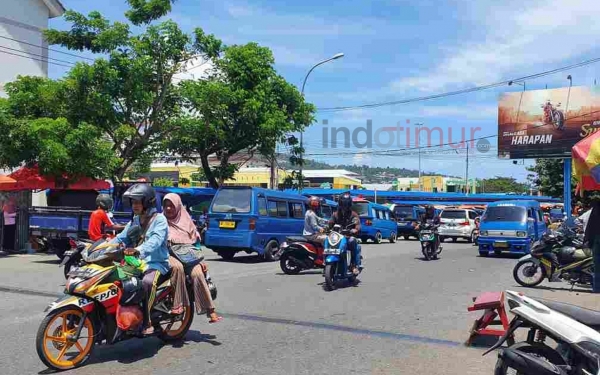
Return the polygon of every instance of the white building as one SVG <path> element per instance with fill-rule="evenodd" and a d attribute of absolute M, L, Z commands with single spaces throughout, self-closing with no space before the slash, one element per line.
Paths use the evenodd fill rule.
<path fill-rule="evenodd" d="M 5 97 L 4 84 L 15 80 L 18 75 L 29 75 L 46 77 L 48 73 L 48 46 L 42 35 L 42 30 L 48 28 L 48 19 L 61 16 L 66 10 L 59 0 L 1 0 L 0 25 L 0 97 Z"/>

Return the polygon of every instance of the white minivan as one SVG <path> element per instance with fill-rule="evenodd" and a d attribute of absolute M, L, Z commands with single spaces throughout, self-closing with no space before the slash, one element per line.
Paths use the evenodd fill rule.
<path fill-rule="evenodd" d="M 475 231 L 476 227 L 475 220 L 478 216 L 477 212 L 469 209 L 448 208 L 443 210 L 440 215 L 440 221 L 439 234 L 441 243 L 448 238 L 452 238 L 453 242 L 456 242 L 458 238 L 466 239 L 469 242 L 474 242 L 475 238 Z"/>

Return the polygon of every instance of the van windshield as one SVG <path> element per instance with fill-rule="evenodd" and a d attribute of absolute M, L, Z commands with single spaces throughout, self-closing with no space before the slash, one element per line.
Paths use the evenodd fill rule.
<path fill-rule="evenodd" d="M 524 207 L 514 206 L 498 206 L 494 207 L 488 207 L 482 220 L 484 222 L 496 222 L 500 221 L 521 222 L 525 221 L 527 217 L 526 209 Z"/>
<path fill-rule="evenodd" d="M 213 201 L 212 208 L 212 213 L 249 213 L 251 205 L 252 191 L 251 189 L 223 189 L 218 191 Z"/>
<path fill-rule="evenodd" d="M 361 202 L 359 203 L 354 203 L 352 206 L 352 210 L 356 212 L 358 215 L 362 217 L 369 216 L 368 207 L 370 205 L 366 202 Z"/>
<path fill-rule="evenodd" d="M 398 206 L 394 208 L 394 213 L 397 218 L 402 219 L 413 219 L 413 208 L 410 206 Z"/>

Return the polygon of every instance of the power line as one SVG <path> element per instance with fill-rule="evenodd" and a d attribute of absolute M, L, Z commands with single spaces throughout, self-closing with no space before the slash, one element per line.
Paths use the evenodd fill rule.
<path fill-rule="evenodd" d="M 0 48 L 27 54 L 50 60 L 54 60 L 55 61 L 74 65 L 74 63 L 72 62 L 58 59 L 47 57 L 46 56 L 27 51 L 16 49 L 2 45 L 0 45 Z"/>
<path fill-rule="evenodd" d="M 588 60 L 575 64 L 543 72 L 522 77 L 465 89 L 426 96 L 411 98 L 402 100 L 350 106 L 330 107 L 318 108 L 318 111 L 327 112 L 337 112 L 369 108 L 373 108 L 424 101 L 458 95 L 485 90 L 506 85 L 511 81 L 515 82 L 534 79 L 548 75 L 554 74 L 566 70 L 573 69 L 600 62 L 600 58 L 597 58 Z"/>
<path fill-rule="evenodd" d="M 2 53 L 15 56 L 20 57 L 26 58 L 39 61 L 44 62 L 55 65 L 70 68 L 74 67 L 71 65 L 66 65 L 57 63 L 52 61 L 48 61 L 47 59 L 43 59 L 37 58 L 30 56 L 25 56 L 16 54 L 11 52 L 0 50 L 0 53 Z"/>
<path fill-rule="evenodd" d="M 36 47 L 54 52 L 79 58 L 91 61 L 95 61 L 94 59 L 90 58 L 80 55 L 62 51 L 55 49 L 31 43 L 21 40 L 8 37 L 0 35 L 0 39 L 1 38 L 9 40 L 28 45 Z"/>

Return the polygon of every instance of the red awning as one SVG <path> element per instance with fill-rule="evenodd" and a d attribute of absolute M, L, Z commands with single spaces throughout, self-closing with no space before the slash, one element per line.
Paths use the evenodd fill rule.
<path fill-rule="evenodd" d="M 8 176 L 16 181 L 16 186 L 14 190 L 34 190 L 57 189 L 84 190 L 100 190 L 109 189 L 110 185 L 108 182 L 85 177 L 68 184 L 61 183 L 57 183 L 55 178 L 40 175 L 38 167 L 34 166 L 35 167 L 24 167 L 12 173 Z M 67 180 L 68 175 L 63 177 Z"/>

